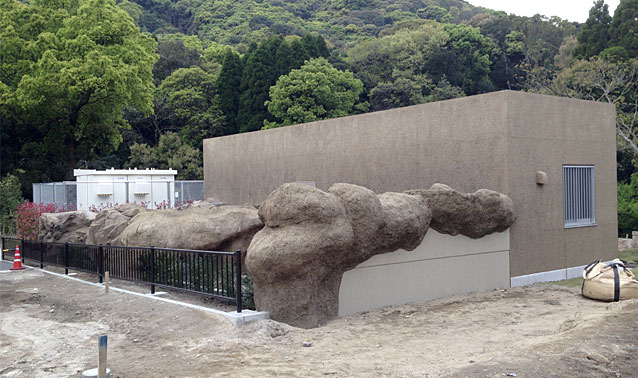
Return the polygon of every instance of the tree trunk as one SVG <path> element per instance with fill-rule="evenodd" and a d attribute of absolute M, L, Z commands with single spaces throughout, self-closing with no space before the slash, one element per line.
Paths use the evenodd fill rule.
<path fill-rule="evenodd" d="M 73 181 L 75 178 L 73 170 L 77 167 L 76 145 L 75 141 L 71 139 L 67 139 L 65 144 L 67 149 L 67 154 L 65 174 L 65 180 L 69 181 Z"/>
<path fill-rule="evenodd" d="M 71 132 L 69 136 L 67 136 L 65 143 L 67 149 L 67 153 L 65 179 L 69 181 L 74 180 L 73 170 L 77 167 L 77 160 L 76 149 L 77 143 L 73 135 L 73 131 L 77 128 L 81 110 L 83 106 L 87 105 L 94 90 L 95 89 L 89 89 L 81 95 L 81 97 L 78 103 L 71 111 L 69 115 L 69 124 Z"/>

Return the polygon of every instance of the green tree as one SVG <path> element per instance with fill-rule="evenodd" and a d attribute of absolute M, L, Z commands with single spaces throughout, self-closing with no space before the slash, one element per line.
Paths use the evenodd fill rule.
<path fill-rule="evenodd" d="M 24 201 L 20 188 L 20 182 L 16 176 L 9 174 L 0 180 L 0 221 L 2 234 L 6 235 L 8 230 L 10 232 L 14 231 L 15 225 L 15 212 L 19 204 Z"/>
<path fill-rule="evenodd" d="M 222 67 L 216 83 L 219 96 L 219 105 L 220 109 L 224 115 L 229 132 L 234 133 L 238 133 L 237 121 L 236 121 L 240 98 L 240 88 L 243 69 L 243 65 L 241 60 L 239 54 L 233 51 L 227 51 L 223 59 Z"/>
<path fill-rule="evenodd" d="M 289 40 L 277 36 L 267 39 L 257 47 L 252 48 L 247 54 L 246 62 L 244 66 L 240 88 L 241 92 L 237 120 L 236 122 L 239 128 L 239 132 L 244 132 L 258 130 L 264 125 L 264 121 L 273 122 L 274 118 L 264 104 L 268 99 L 270 87 L 276 83 L 280 76 L 288 74 L 291 70 L 299 68 L 303 63 L 303 59 L 313 58 L 328 55 L 328 51 L 323 38 L 317 35 L 303 36 L 300 43 L 296 38 Z"/>
<path fill-rule="evenodd" d="M 129 159 L 125 167 L 142 169 L 150 167 L 165 169 L 171 168 L 177 170 L 178 173 L 176 178 L 180 180 L 199 180 L 203 179 L 203 169 L 201 152 L 197 149 L 183 143 L 182 140 L 176 133 L 169 132 L 161 136 L 157 146 L 151 147 L 146 144 L 140 144 L 136 143 L 131 146 L 131 153 Z"/>
<path fill-rule="evenodd" d="M 551 80 L 540 80 L 534 84 L 533 90 L 537 92 L 615 104 L 617 112 L 616 129 L 619 140 L 636 154 L 638 154 L 638 59 L 631 59 L 627 61 L 615 61 L 606 59 L 602 57 L 595 57 L 589 60 L 578 60 L 560 72 Z"/>
<path fill-rule="evenodd" d="M 443 30 L 443 25 L 430 21 L 417 20 L 420 22 L 416 25 L 411 22 L 405 22 L 397 25 L 395 30 L 377 39 L 370 39 L 359 44 L 348 51 L 347 61 L 358 78 L 362 80 L 365 89 L 369 93 L 378 86 L 373 104 L 373 109 L 378 110 L 375 105 L 383 103 L 389 105 L 397 102 L 391 99 L 384 100 L 381 95 L 385 93 L 389 94 L 393 92 L 389 87 L 404 87 L 407 83 L 404 79 L 424 83 L 420 75 L 427 73 L 425 80 L 431 80 L 430 76 L 425 67 L 426 62 L 444 47 L 450 37 Z M 397 78 L 402 78 L 402 83 L 393 84 Z M 419 100 L 412 99 L 411 104 Z"/>
<path fill-rule="evenodd" d="M 450 14 L 446 9 L 439 6 L 432 5 L 434 6 L 429 6 L 425 8 L 417 10 L 417 15 L 422 18 L 427 19 L 434 20 L 440 22 L 446 23 L 452 21 L 453 17 Z"/>
<path fill-rule="evenodd" d="M 161 82 L 177 69 L 201 65 L 200 56 L 199 52 L 195 49 L 191 49 L 186 46 L 182 40 L 163 40 L 158 43 L 157 49 L 159 54 L 159 59 L 153 68 L 153 74 L 156 85 L 160 85 Z"/>
<path fill-rule="evenodd" d="M 234 48 L 228 45 L 225 45 L 214 42 L 210 42 L 209 46 L 204 50 L 202 54 L 203 68 L 208 71 L 213 73 L 217 73 L 221 71 L 223 64 L 226 55 L 230 53 L 234 54 L 238 56 L 238 54 Z"/>
<path fill-rule="evenodd" d="M 43 159 L 62 161 L 64 178 L 71 179 L 80 159 L 85 160 L 99 154 L 113 151 L 121 141 L 120 129 L 128 127 L 122 116 L 125 107 L 134 107 L 148 113 L 152 112 L 152 68 L 157 59 L 154 40 L 138 30 L 130 16 L 116 5 L 114 0 L 79 0 L 75 2 L 57 2 L 37 0 L 28 5 L 9 0 L 1 0 L 0 5 L 0 55 L 2 59 L 2 72 L 0 88 L 0 111 L 14 126 L 23 130 L 27 138 L 23 147 L 41 154 Z M 54 174 L 54 180 L 62 178 Z"/>
<path fill-rule="evenodd" d="M 628 52 L 630 57 L 634 58 L 638 57 L 638 0 L 621 0 L 614 13 L 613 19 L 611 23 L 610 32 L 610 42 L 611 46 L 617 46 L 622 47 Z"/>
<path fill-rule="evenodd" d="M 631 177 L 631 181 L 628 183 L 618 183 L 618 231 L 620 235 L 633 233 L 632 231 L 638 230 L 638 174 L 634 173 Z"/>
<path fill-rule="evenodd" d="M 318 34 L 307 33 L 302 36 L 301 40 L 301 44 L 306 53 L 309 58 L 324 57 L 328 57 L 330 53 L 324 38 Z"/>
<path fill-rule="evenodd" d="M 377 111 L 418 104 L 426 102 L 426 97 L 433 87 L 432 81 L 425 75 L 406 75 L 394 78 L 393 82 L 381 82 L 370 91 L 370 105 L 373 111 Z"/>
<path fill-rule="evenodd" d="M 427 70 L 437 83 L 444 75 L 451 84 L 462 88 L 466 94 L 475 94 L 491 91 L 493 86 L 489 78 L 492 55 L 497 54 L 496 45 L 492 40 L 482 35 L 479 29 L 466 25 L 456 25 L 448 24 L 443 28 L 449 37 L 445 50 L 441 50 L 430 58 L 427 64 Z"/>
<path fill-rule="evenodd" d="M 225 121 L 219 105 L 220 101 L 216 86 L 217 77 L 197 67 L 180 68 L 163 81 L 158 90 L 158 96 L 165 96 L 167 111 L 173 115 L 174 123 L 174 128 L 185 143 L 196 148 L 201 148 L 203 139 L 228 134 L 229 130 L 225 126 Z"/>
<path fill-rule="evenodd" d="M 463 97 L 466 95 L 461 88 L 451 85 L 444 76 L 430 92 L 426 98 L 426 102 L 433 102 L 446 100 L 456 98 Z"/>
<path fill-rule="evenodd" d="M 270 88 L 270 100 L 266 102 L 269 112 L 275 117 L 281 122 L 264 122 L 265 128 L 270 128 L 345 116 L 351 113 L 358 98 L 363 89 L 363 84 L 349 71 L 340 71 L 336 69 L 324 58 L 315 58 L 307 62 L 299 69 L 293 70 L 287 75 L 280 77 L 276 84 Z"/>
<path fill-rule="evenodd" d="M 609 13 L 608 6 L 603 0 L 596 0 L 589 12 L 589 16 L 578 35 L 578 43 L 573 52 L 574 56 L 578 59 L 586 59 L 598 54 L 608 46 L 609 40 L 609 30 L 612 19 Z"/>
<path fill-rule="evenodd" d="M 134 21 L 137 26 L 140 27 L 140 20 L 143 14 L 143 8 L 138 4 L 134 2 L 129 2 L 128 0 L 124 0 L 120 2 L 119 1 L 118 5 L 121 9 L 125 10 Z"/>
<path fill-rule="evenodd" d="M 282 73 L 276 68 L 276 56 L 280 46 L 283 42 L 283 38 L 279 37 L 272 37 L 261 44 L 256 48 L 249 52 L 243 72 L 240 89 L 241 91 L 239 107 L 237 118 L 237 123 L 240 132 L 245 132 L 259 130 L 263 125 L 264 120 L 273 121 L 272 117 L 268 112 L 264 104 L 268 99 L 268 93 L 270 86 L 274 85 L 279 77 Z"/>

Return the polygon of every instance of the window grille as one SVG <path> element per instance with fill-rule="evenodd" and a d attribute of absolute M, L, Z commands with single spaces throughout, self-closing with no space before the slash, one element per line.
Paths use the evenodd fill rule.
<path fill-rule="evenodd" d="M 595 225 L 595 181 L 594 166 L 580 166 L 564 165 L 563 170 L 564 202 L 564 226 L 565 228 Z"/>

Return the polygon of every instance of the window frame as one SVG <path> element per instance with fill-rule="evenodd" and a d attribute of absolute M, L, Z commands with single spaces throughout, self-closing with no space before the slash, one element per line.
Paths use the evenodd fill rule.
<path fill-rule="evenodd" d="M 563 224 L 565 229 L 596 226 L 596 201 L 595 178 L 595 165 L 571 165 L 565 164 L 562 169 L 563 177 Z"/>

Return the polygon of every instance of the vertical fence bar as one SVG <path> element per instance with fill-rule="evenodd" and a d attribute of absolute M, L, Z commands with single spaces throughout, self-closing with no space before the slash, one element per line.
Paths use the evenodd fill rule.
<path fill-rule="evenodd" d="M 0 250 L 0 260 L 4 260 L 5 258 L 4 253 L 5 245 L 6 245 L 4 236 L 1 237 L 1 242 L 2 244 Z"/>
<path fill-rule="evenodd" d="M 25 240 L 23 239 L 21 239 L 20 248 L 22 248 L 21 257 L 22 263 L 26 262 L 24 257 L 26 253 L 25 242 Z"/>
<path fill-rule="evenodd" d="M 235 295 L 236 293 L 237 312 L 240 313 L 242 312 L 242 283 L 241 260 L 241 250 L 235 251 L 236 267 L 236 272 L 237 276 L 236 281 L 237 279 L 236 285 L 237 289 Z"/>
<path fill-rule="evenodd" d="M 150 247 L 151 255 L 151 294 L 155 294 L 155 276 L 156 272 L 155 263 L 155 248 L 156 247 L 152 246 Z"/>
<path fill-rule="evenodd" d="M 98 259 L 97 263 L 99 279 L 99 283 L 103 283 L 103 272 L 104 274 L 103 265 L 103 256 L 104 258 L 103 252 L 103 248 L 102 244 L 99 244 L 98 249 Z"/>
<path fill-rule="evenodd" d="M 64 245 L 65 271 L 65 275 L 68 275 L 69 261 L 69 247 L 68 242 Z"/>
<path fill-rule="evenodd" d="M 42 242 L 40 242 L 40 269 L 43 269 L 44 265 L 44 252 L 45 244 Z"/>

